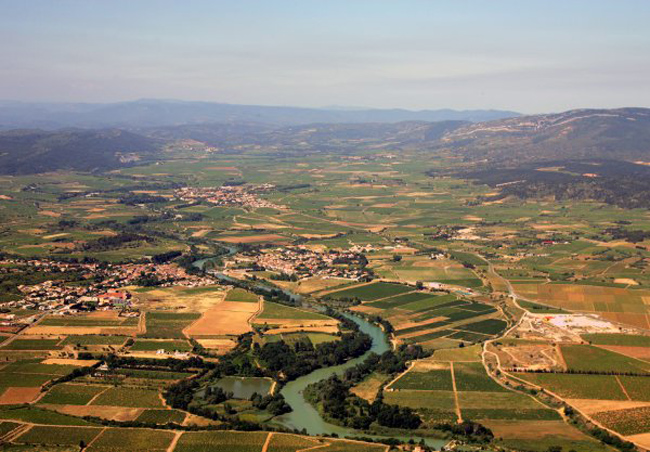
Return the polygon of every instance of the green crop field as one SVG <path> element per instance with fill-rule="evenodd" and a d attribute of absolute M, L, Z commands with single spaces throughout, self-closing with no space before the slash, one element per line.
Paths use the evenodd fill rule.
<path fill-rule="evenodd" d="M 184 339 L 185 337 L 182 332 L 184 328 L 200 317 L 199 313 L 174 313 L 150 311 L 146 313 L 146 332 L 144 337 L 151 338 L 159 338 Z"/>
<path fill-rule="evenodd" d="M 225 297 L 225 301 L 250 302 L 258 302 L 259 296 L 253 293 L 240 288 L 236 288 L 229 291 Z"/>
<path fill-rule="evenodd" d="M 38 408 L 17 406 L 15 407 L 0 408 L 0 419 L 22 421 L 22 422 L 49 425 L 78 426 L 91 426 L 95 424 L 80 418 L 67 415 L 48 410 Z"/>
<path fill-rule="evenodd" d="M 56 375 L 61 376 L 69 374 L 78 367 L 73 365 L 49 364 L 43 364 L 39 358 L 34 360 L 22 360 L 16 361 L 5 366 L 2 370 L 3 373 L 18 373 L 33 374 Z"/>
<path fill-rule="evenodd" d="M 505 321 L 497 319 L 489 319 L 460 326 L 459 328 L 466 331 L 475 332 L 484 334 L 493 335 L 499 333 L 504 330 L 507 325 Z"/>
<path fill-rule="evenodd" d="M 261 314 L 256 318 L 259 320 L 287 319 L 306 320 L 328 320 L 330 318 L 322 314 L 295 308 L 271 302 L 265 302 L 263 310 Z"/>
<path fill-rule="evenodd" d="M 383 445 L 362 444 L 354 442 L 349 442 L 342 440 L 331 440 L 332 442 L 329 446 L 317 449 L 320 452 L 384 452 L 387 446 Z"/>
<path fill-rule="evenodd" d="M 150 423 L 163 424 L 172 423 L 181 424 L 184 420 L 186 416 L 182 411 L 174 410 L 161 409 L 155 410 L 149 409 L 143 411 L 136 419 L 136 421 L 146 423 Z"/>
<path fill-rule="evenodd" d="M 62 343 L 62 345 L 79 345 L 83 346 L 94 345 L 108 345 L 119 346 L 124 344 L 127 338 L 128 337 L 122 336 L 96 335 L 78 335 L 74 336 L 68 336 Z"/>
<path fill-rule="evenodd" d="M 93 386 L 77 384 L 59 384 L 50 389 L 46 395 L 40 400 L 40 403 L 49 404 L 59 404 L 82 405 L 86 405 L 94 396 L 107 389 L 107 387 L 99 386 Z"/>
<path fill-rule="evenodd" d="M 454 393 L 450 390 L 429 390 L 425 391 L 417 390 L 399 390 L 399 391 L 384 392 L 384 399 L 386 403 L 417 409 L 432 409 L 450 412 L 454 412 L 455 404 Z"/>
<path fill-rule="evenodd" d="M 20 436 L 16 441 L 20 443 L 55 445 L 79 445 L 82 440 L 86 445 L 97 437 L 102 430 L 101 428 L 70 427 L 54 426 L 33 426 L 25 433 Z"/>
<path fill-rule="evenodd" d="M 403 389 L 414 390 L 453 390 L 451 373 L 449 369 L 437 369 L 424 372 L 416 371 L 409 371 L 396 381 L 391 387 L 399 390 Z"/>
<path fill-rule="evenodd" d="M 357 287 L 348 288 L 343 290 L 334 292 L 329 294 L 330 297 L 339 299 L 346 298 L 357 298 L 363 301 L 372 301 L 382 298 L 393 297 L 393 296 L 413 291 L 414 289 L 408 286 L 397 284 L 382 282 L 373 282 L 373 283 Z"/>
<path fill-rule="evenodd" d="M 624 387 L 627 394 L 631 400 L 640 401 L 645 401 L 650 402 L 650 377 L 628 376 L 620 375 L 618 379 Z"/>
<path fill-rule="evenodd" d="M 459 362 L 454 364 L 454 374 L 456 382 L 456 387 L 458 391 L 475 391 L 498 392 L 505 391 L 505 389 L 488 376 L 482 363 L 469 363 Z"/>
<path fill-rule="evenodd" d="M 518 373 L 517 376 L 523 379 L 548 389 L 564 398 L 589 399 L 616 400 L 626 400 L 626 397 L 614 376 L 608 375 L 557 374 L 549 373 Z"/>
<path fill-rule="evenodd" d="M 167 352 L 179 351 L 182 352 L 190 351 L 192 348 L 187 341 L 179 340 L 163 341 L 147 340 L 137 339 L 134 344 L 130 349 L 132 351 L 156 351 L 161 349 Z"/>
<path fill-rule="evenodd" d="M 335 341 L 340 339 L 336 336 L 331 334 L 325 333 L 317 333 L 311 332 L 313 333 L 305 333 L 305 336 L 308 337 L 311 342 L 314 346 L 324 343 Z M 284 339 L 284 334 L 283 337 Z"/>
<path fill-rule="evenodd" d="M 59 377 L 57 375 L 49 374 L 40 374 L 18 373 L 10 373 L 0 372 L 0 388 L 9 387 L 37 387 L 42 385 L 48 381 Z"/>
<path fill-rule="evenodd" d="M 193 373 L 185 372 L 177 372 L 162 370 L 134 369 L 130 368 L 119 368 L 113 369 L 112 373 L 116 375 L 123 375 L 127 377 L 135 379 L 158 380 L 176 380 L 185 378 L 191 376 Z"/>
<path fill-rule="evenodd" d="M 623 334 L 586 334 L 581 337 L 593 344 L 600 345 L 626 346 L 633 347 L 650 347 L 650 336 L 633 335 Z"/>
<path fill-rule="evenodd" d="M 382 309 L 388 309 L 400 307 L 407 305 L 414 302 L 425 300 L 434 299 L 431 293 L 417 292 L 410 292 L 381 300 L 379 301 L 367 303 L 368 306 L 370 306 Z"/>
<path fill-rule="evenodd" d="M 121 387 L 113 387 L 99 395 L 92 403 L 92 405 L 102 405 L 113 406 L 154 408 L 163 406 L 158 391 L 146 389 Z"/>
<path fill-rule="evenodd" d="M 62 348 L 59 344 L 60 340 L 58 339 L 29 339 L 17 338 L 8 344 L 3 346 L 2 349 L 13 350 L 57 350 Z"/>
<path fill-rule="evenodd" d="M 596 347 L 585 345 L 561 345 L 562 353 L 569 369 L 573 370 L 609 372 L 613 371 L 617 372 L 650 373 L 650 363 L 631 358 Z"/>
<path fill-rule="evenodd" d="M 87 450 L 91 452 L 127 451 L 132 452 L 165 452 L 170 445 L 174 436 L 174 432 L 169 432 L 162 430 L 138 429 L 125 429 L 109 428 L 101 433 L 100 435 Z"/>
<path fill-rule="evenodd" d="M 261 452 L 264 443 L 268 435 L 266 432 L 239 432 L 218 431 L 214 432 L 187 432 L 182 435 L 176 447 L 175 452 Z"/>
<path fill-rule="evenodd" d="M 305 449 L 316 447 L 320 444 L 316 439 L 312 439 L 295 435 L 280 434 L 274 433 L 270 441 L 267 452 L 294 452 Z"/>

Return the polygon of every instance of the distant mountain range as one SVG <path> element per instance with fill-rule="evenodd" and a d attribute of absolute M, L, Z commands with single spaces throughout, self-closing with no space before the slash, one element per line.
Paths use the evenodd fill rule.
<path fill-rule="evenodd" d="M 466 120 L 381 122 L 365 123 L 319 123 L 282 125 L 250 121 L 234 121 L 134 128 L 130 130 L 112 129 L 62 129 L 54 131 L 32 130 L 13 130 L 0 133 L 0 173 L 9 174 L 35 173 L 60 169 L 93 170 L 108 170 L 159 158 L 159 151 L 168 143 L 178 140 L 196 140 L 215 147 L 221 152 L 243 152 L 247 149 L 265 149 L 269 154 L 353 153 L 361 149 L 417 150 L 458 155 L 464 167 L 485 166 L 517 168 L 528 162 L 567 160 L 602 159 L 614 161 L 650 162 L 650 109 L 626 108 L 607 110 L 575 110 L 557 114 L 522 116 L 475 123 Z M 142 123 L 149 122 L 144 114 Z"/>
<path fill-rule="evenodd" d="M 240 105 L 224 103 L 145 99 L 136 101 L 104 104 L 62 103 L 30 103 L 7 101 L 0 101 L 0 129 L 29 128 L 54 129 L 67 127 L 90 128 L 122 128 L 131 130 L 141 128 L 194 124 L 251 122 L 278 126 L 301 125 L 316 123 L 392 123 L 406 121 L 426 121 L 431 122 L 451 120 L 459 120 L 477 122 L 520 116 L 517 112 L 494 110 L 476 110 L 460 111 L 447 109 L 414 111 L 401 109 L 349 109 L 335 108 L 325 109 L 273 106 Z"/>

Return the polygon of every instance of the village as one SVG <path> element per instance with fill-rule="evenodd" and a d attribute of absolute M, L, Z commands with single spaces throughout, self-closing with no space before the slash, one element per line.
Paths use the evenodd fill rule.
<path fill-rule="evenodd" d="M 177 190 L 175 194 L 178 199 L 188 202 L 195 202 L 200 200 L 204 200 L 217 206 L 228 207 L 263 208 L 283 209 L 283 207 L 266 200 L 260 198 L 256 195 L 270 193 L 276 186 L 272 184 L 262 184 L 260 185 L 224 185 L 220 187 L 184 187 Z"/>
<path fill-rule="evenodd" d="M 22 295 L 20 299 L 8 301 L 0 304 L 0 309 L 6 310 L 19 309 L 40 311 L 58 315 L 69 315 L 92 310 L 120 310 L 123 316 L 137 316 L 138 312 L 132 312 L 131 293 L 123 287 L 138 285 L 155 285 L 161 287 L 181 286 L 186 287 L 199 287 L 216 283 L 215 279 L 208 275 L 190 275 L 182 268 L 175 264 L 132 263 L 124 264 L 109 264 L 60 262 L 43 259 L 22 259 L 12 258 L 0 260 L 0 273 L 18 273 L 26 270 L 52 274 L 52 278 L 36 284 L 19 285 L 18 289 Z M 17 319 L 14 314 L 5 313 L 0 324 L 4 327 L 16 327 L 35 321 L 38 316 Z M 77 281 L 67 281 L 61 278 L 61 274 L 75 275 Z"/>
<path fill-rule="evenodd" d="M 231 266 L 251 265 L 258 271 L 268 270 L 277 272 L 282 275 L 298 279 L 316 276 L 326 278 L 330 277 L 345 278 L 353 280 L 361 280 L 371 277 L 370 271 L 366 267 L 368 259 L 357 249 L 353 251 L 340 251 L 332 250 L 325 252 L 319 252 L 302 245 L 288 247 L 279 247 L 268 249 L 261 249 L 242 253 L 233 259 Z"/>

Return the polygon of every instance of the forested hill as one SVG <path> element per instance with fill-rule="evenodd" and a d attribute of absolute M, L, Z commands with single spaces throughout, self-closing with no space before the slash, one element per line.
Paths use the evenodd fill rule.
<path fill-rule="evenodd" d="M 619 160 L 633 160 L 650 161 L 650 109 L 640 108 L 624 108 L 605 110 L 574 110 L 557 114 L 527 116 L 466 125 L 445 134 L 437 146 L 452 149 L 454 153 L 461 154 L 466 161 L 482 161 L 508 163 L 519 163 L 526 161 L 597 158 Z"/>
<path fill-rule="evenodd" d="M 29 174 L 64 169 L 69 169 L 87 171 L 112 169 L 136 163 L 153 154 L 162 147 L 162 142 L 157 140 L 121 130 L 107 130 L 91 131 L 67 130 L 52 132 L 37 130 L 14 130 L 0 133 L 0 172 L 4 174 Z"/>

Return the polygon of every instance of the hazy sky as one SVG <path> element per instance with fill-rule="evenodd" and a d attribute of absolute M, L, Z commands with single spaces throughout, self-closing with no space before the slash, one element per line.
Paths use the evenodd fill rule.
<path fill-rule="evenodd" d="M 650 0 L 316 0 L 235 0 L 221 1 L 177 0 L 0 0 L 0 99 L 39 101 L 77 101 L 100 102 L 153 98 L 167 98 L 271 105 L 398 107 L 418 109 L 453 108 L 499 108 L 531 113 L 586 107 L 650 106 Z"/>

